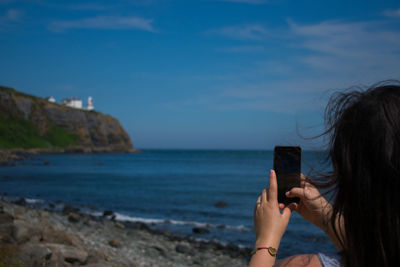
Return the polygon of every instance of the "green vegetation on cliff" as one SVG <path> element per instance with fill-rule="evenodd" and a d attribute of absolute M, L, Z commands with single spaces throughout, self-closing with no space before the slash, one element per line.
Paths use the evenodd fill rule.
<path fill-rule="evenodd" d="M 49 150 L 56 149 L 69 149 L 87 152 L 125 152 L 133 150 L 132 144 L 129 137 L 118 121 L 114 117 L 97 112 L 76 109 L 49 102 L 44 99 L 22 93 L 10 88 L 0 86 L 0 149 L 7 149 L 20 148 L 24 149 L 37 148 Z"/>
<path fill-rule="evenodd" d="M 47 149 L 58 148 L 65 148 L 77 145 L 77 136 L 74 134 L 70 134 L 63 129 L 55 125 L 50 128 L 45 135 L 41 135 L 39 129 L 30 121 L 13 117 L 6 119 L 0 115 L 0 148 L 10 149 L 11 148 L 22 148 L 26 149 L 31 148 L 43 148 Z"/>

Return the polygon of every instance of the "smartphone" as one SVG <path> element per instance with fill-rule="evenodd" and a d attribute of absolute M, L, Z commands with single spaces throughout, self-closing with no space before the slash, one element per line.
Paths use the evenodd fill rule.
<path fill-rule="evenodd" d="M 300 187 L 301 160 L 301 148 L 298 146 L 276 146 L 274 149 L 274 162 L 273 167 L 275 171 L 277 176 L 278 192 L 278 202 L 287 205 L 294 202 L 299 204 L 300 198 L 287 198 L 285 193 L 294 187 Z"/>

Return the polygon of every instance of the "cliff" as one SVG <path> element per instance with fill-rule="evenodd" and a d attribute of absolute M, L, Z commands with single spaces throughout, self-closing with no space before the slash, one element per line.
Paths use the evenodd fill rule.
<path fill-rule="evenodd" d="M 94 111 L 80 110 L 49 102 L 45 99 L 22 93 L 10 88 L 0 86 L 0 149 L 36 149 L 54 151 L 81 152 L 130 152 L 134 151 L 130 138 L 117 119 L 107 115 Z"/>

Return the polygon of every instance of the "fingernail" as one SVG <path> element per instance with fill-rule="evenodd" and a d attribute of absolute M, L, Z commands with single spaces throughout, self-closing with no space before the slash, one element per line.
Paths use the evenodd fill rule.
<path fill-rule="evenodd" d="M 290 191 L 287 191 L 285 194 L 286 196 L 290 195 Z"/>

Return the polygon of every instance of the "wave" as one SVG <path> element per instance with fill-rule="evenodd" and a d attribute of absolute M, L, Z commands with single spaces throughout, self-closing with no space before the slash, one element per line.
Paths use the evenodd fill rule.
<path fill-rule="evenodd" d="M 245 232 L 249 232 L 253 229 L 249 227 L 244 225 L 240 225 L 236 226 L 235 225 L 213 224 L 203 222 L 189 221 L 174 220 L 168 219 L 145 218 L 141 217 L 135 217 L 123 214 L 117 213 L 115 213 L 116 217 L 115 219 L 119 221 L 126 222 L 139 222 L 149 224 L 168 224 L 186 226 L 191 226 L 205 228 L 215 228 L 233 230 Z"/>
<path fill-rule="evenodd" d="M 242 232 L 251 232 L 253 228 L 243 225 L 238 225 L 216 224 L 208 223 L 204 222 L 190 221 L 167 219 L 157 218 L 153 218 L 137 217 L 115 212 L 115 220 L 123 222 L 138 222 L 147 224 L 152 225 L 158 225 L 167 224 L 171 225 L 184 226 L 204 228 L 209 228 L 230 230 Z M 48 208 L 52 202 L 47 200 L 31 198 L 24 198 L 27 204 L 34 206 L 38 206 L 42 208 Z M 81 213 L 84 213 L 99 217 L 103 216 L 103 212 L 99 211 L 92 210 L 89 208 L 84 206 L 80 206 Z M 64 203 L 57 203 L 52 209 L 61 211 L 68 204 Z M 13 202 L 21 198 L 17 197 L 6 197 L 2 198 L 7 201 Z"/>
<path fill-rule="evenodd" d="M 25 198 L 25 201 L 29 204 L 38 204 L 45 203 L 45 200 L 39 199 L 37 199 Z"/>

